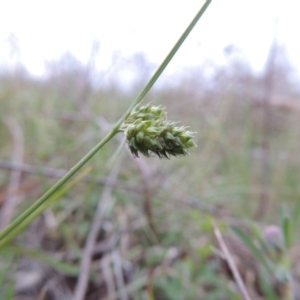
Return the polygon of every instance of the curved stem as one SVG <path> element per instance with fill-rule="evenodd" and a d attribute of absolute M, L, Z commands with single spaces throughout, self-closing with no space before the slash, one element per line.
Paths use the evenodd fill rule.
<path fill-rule="evenodd" d="M 28 218 L 46 202 L 61 187 L 80 169 L 112 138 L 118 133 L 120 127 L 124 121 L 126 117 L 138 103 L 140 103 L 162 73 L 173 57 L 180 47 L 195 25 L 210 4 L 211 0 L 207 0 L 178 40 L 157 70 L 153 75 L 143 90 L 131 104 L 128 109 L 123 115 L 116 123 L 109 133 L 89 152 L 76 164 L 55 184 L 41 197 L 33 204 L 26 210 L 22 213 L 3 230 L 0 234 L 0 247 L 7 243 L 15 235 L 9 234 L 13 231 L 15 231 L 17 227 L 22 226 L 22 223 Z M 10 239 L 6 238 L 4 242 L 3 240 L 8 234 Z"/>

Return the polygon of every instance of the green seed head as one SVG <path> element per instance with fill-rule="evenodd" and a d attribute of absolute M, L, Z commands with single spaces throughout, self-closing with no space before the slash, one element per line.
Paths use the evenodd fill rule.
<path fill-rule="evenodd" d="M 128 124 L 133 123 L 137 120 L 145 120 L 143 121 L 151 120 L 155 120 L 162 119 L 166 117 L 164 109 L 162 106 L 155 106 L 150 103 L 142 106 L 137 106 L 127 117 L 124 123 L 124 124 Z"/>
<path fill-rule="evenodd" d="M 183 126 L 177 127 L 178 123 L 172 122 L 166 120 L 166 114 L 164 110 L 161 106 L 154 106 L 150 104 L 142 106 L 138 106 L 132 113 L 128 115 L 122 127 L 122 129 L 125 133 L 128 145 L 133 155 L 137 156 L 141 153 L 148 157 L 154 154 L 161 158 L 170 158 L 170 156 L 179 156 L 188 154 L 188 149 L 197 146 L 193 140 L 194 132 L 188 130 L 188 127 Z"/>

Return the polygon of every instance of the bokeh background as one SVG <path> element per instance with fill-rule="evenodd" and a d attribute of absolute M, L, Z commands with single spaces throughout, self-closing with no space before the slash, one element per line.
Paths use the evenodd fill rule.
<path fill-rule="evenodd" d="M 278 224 L 282 206 L 292 212 L 299 201 L 300 157 L 300 90 L 299 86 L 300 52 L 297 36 L 299 3 L 295 1 L 260 1 L 214 0 L 205 14 L 144 101 L 165 106 L 170 119 L 191 127 L 196 133 L 197 147 L 186 157 L 167 159 L 132 157 L 125 147 L 118 156 L 113 156 L 122 140 L 122 133 L 110 142 L 89 162 L 86 176 L 61 194 L 60 199 L 11 244 L 2 250 L 0 274 L 1 299 L 122 299 L 179 299 L 242 299 L 227 266 L 223 264 L 214 235 L 217 225 L 237 259 L 242 278 L 258 276 L 254 267 L 259 263 L 248 253 L 243 244 L 233 240 L 230 226 L 248 227 L 250 222 L 261 229 L 270 224 Z M 31 1 L 3 1 L 0 17 L 0 224 L 2 228 L 50 187 L 106 134 L 142 89 L 202 4 L 201 1 L 50 1 Z M 295 282 L 299 281 L 297 235 L 291 253 Z M 265 299 L 253 280 L 245 283 L 253 299 Z"/>

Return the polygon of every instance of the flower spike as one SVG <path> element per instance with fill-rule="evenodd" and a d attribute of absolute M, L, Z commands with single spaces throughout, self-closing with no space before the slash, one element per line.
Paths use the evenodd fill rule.
<path fill-rule="evenodd" d="M 177 123 L 166 120 L 166 112 L 162 106 L 155 106 L 150 103 L 146 105 L 136 107 L 126 118 L 122 127 L 122 131 L 125 133 L 127 142 L 133 155 L 138 157 L 140 153 L 147 157 L 151 156 L 151 154 L 155 154 L 161 158 L 169 158 L 172 156 L 183 156 L 188 154 L 188 148 L 197 147 L 193 139 L 195 133 L 189 130 L 189 128 L 185 126 L 176 126 L 179 124 Z"/>

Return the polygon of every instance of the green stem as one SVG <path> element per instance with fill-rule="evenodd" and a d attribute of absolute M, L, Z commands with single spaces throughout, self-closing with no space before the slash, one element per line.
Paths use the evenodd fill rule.
<path fill-rule="evenodd" d="M 210 4 L 211 0 L 207 0 L 200 10 L 196 15 L 169 53 L 142 91 L 138 96 L 131 104 L 128 109 L 111 130 L 99 143 L 74 166 L 55 184 L 41 197 L 33 204 L 26 210 L 22 213 L 3 230 L 0 234 L 0 240 L 1 246 L 7 243 L 9 239 L 6 239 L 3 244 L 3 240 L 11 231 L 16 230 L 16 227 L 21 226 L 23 222 L 40 207 L 60 188 L 80 169 L 112 138 L 118 133 L 120 127 L 124 121 L 126 117 L 138 103 L 140 103 L 147 93 L 151 88 L 169 63 L 182 44 L 193 28 L 205 11 Z M 10 240 L 12 237 L 10 235 Z"/>
<path fill-rule="evenodd" d="M 122 124 L 126 117 L 132 110 L 144 97 L 154 84 L 164 70 L 176 53 L 193 28 L 204 13 L 208 7 L 212 0 L 207 0 L 193 19 L 189 25 L 180 37 L 169 53 L 163 61 L 159 67 L 153 75 L 143 90 L 138 96 L 132 103 L 125 114 L 122 117 L 117 123 L 118 128 Z"/>
<path fill-rule="evenodd" d="M 62 187 L 60 188 L 42 204 L 39 207 L 32 211 L 32 213 L 17 226 L 11 229 L 11 231 L 7 233 L 7 235 L 3 237 L 0 241 L 0 249 L 19 233 L 24 229 L 36 218 L 41 214 L 51 205 L 64 195 L 68 190 L 85 176 L 91 169 L 92 168 L 87 167 L 84 171 L 84 168 L 77 176 Z"/>

